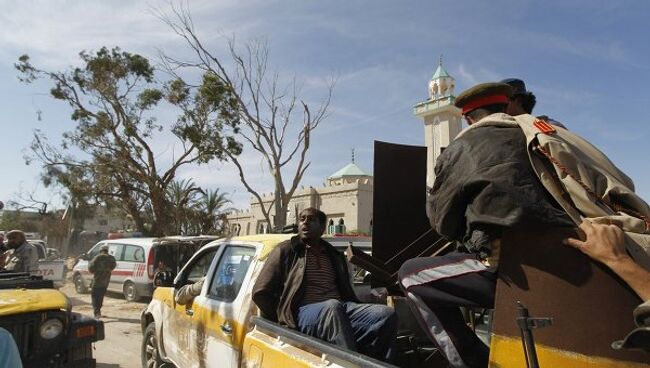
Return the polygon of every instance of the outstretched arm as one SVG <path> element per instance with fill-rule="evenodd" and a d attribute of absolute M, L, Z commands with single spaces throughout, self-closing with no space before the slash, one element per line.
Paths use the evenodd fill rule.
<path fill-rule="evenodd" d="M 625 237 L 623 232 L 617 225 L 609 225 L 597 224 L 585 221 L 580 225 L 580 229 L 586 234 L 586 240 L 583 241 L 575 238 L 567 238 L 563 242 L 579 250 L 593 259 L 602 263 L 608 267 L 626 282 L 639 296 L 644 301 L 650 300 L 650 273 L 635 262 L 627 253 L 625 247 Z"/>

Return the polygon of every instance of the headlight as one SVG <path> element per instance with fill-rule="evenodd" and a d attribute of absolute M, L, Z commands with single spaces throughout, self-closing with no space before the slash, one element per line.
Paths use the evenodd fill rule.
<path fill-rule="evenodd" d="M 40 330 L 40 336 L 45 339 L 52 339 L 60 335 L 63 330 L 63 324 L 60 320 L 55 318 L 51 318 L 46 321 L 41 325 Z"/>

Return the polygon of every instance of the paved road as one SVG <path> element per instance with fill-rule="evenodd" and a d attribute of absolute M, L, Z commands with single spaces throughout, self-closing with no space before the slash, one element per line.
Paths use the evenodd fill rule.
<path fill-rule="evenodd" d="M 97 368 L 141 368 L 140 349 L 142 336 L 139 319 L 140 313 L 146 306 L 148 302 L 127 302 L 121 294 L 108 292 L 104 300 L 102 312 L 105 329 L 105 339 L 96 343 L 93 354 L 97 362 Z M 71 298 L 73 305 L 73 311 L 92 316 L 90 294 L 76 294 L 72 282 L 68 281 L 60 290 Z"/>

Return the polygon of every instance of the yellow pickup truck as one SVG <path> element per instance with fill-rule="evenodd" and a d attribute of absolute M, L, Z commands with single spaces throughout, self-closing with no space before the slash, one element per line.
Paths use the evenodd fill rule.
<path fill-rule="evenodd" d="M 262 234 L 220 240 L 210 243 L 199 250 L 175 278 L 172 285 L 165 287 L 165 282 L 155 290 L 152 300 L 141 316 L 141 324 L 143 332 L 142 351 L 142 367 L 156 367 L 172 364 L 178 367 L 392 367 L 393 366 L 332 345 L 257 317 L 257 309 L 251 298 L 251 290 L 269 252 L 279 243 L 290 238 L 288 234 Z M 205 276 L 206 280 L 200 294 L 188 305 L 175 304 L 174 295 L 180 285 L 198 281 Z"/>
<path fill-rule="evenodd" d="M 16 342 L 24 368 L 65 367 L 92 368 L 96 365 L 92 355 L 94 342 L 104 339 L 104 326 L 102 321 L 73 312 L 71 300 L 63 293 L 55 289 L 52 280 L 46 280 L 39 276 L 31 276 L 26 273 L 18 273 L 0 272 L 0 326 L 10 332 Z"/>

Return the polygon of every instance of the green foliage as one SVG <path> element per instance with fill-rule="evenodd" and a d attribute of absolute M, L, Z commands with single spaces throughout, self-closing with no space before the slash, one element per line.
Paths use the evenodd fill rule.
<path fill-rule="evenodd" d="M 35 67 L 27 55 L 21 56 L 15 65 L 21 81 L 28 83 L 40 78 L 51 80 L 53 85 L 50 91 L 52 98 L 66 102 L 71 108 L 71 120 L 76 123 L 74 129 L 64 133 L 59 147 L 52 146 L 41 132 L 36 131 L 31 148 L 33 155 L 27 158 L 28 163 L 35 159 L 43 164 L 43 183 L 49 186 L 55 185 L 65 189 L 76 204 L 100 204 L 118 206 L 132 216 L 138 230 L 155 235 L 162 235 L 169 231 L 173 220 L 171 203 L 167 197 L 167 189 L 173 181 L 179 167 L 193 163 L 206 163 L 215 159 L 221 160 L 241 152 L 241 146 L 234 138 L 239 123 L 237 102 L 224 84 L 209 73 L 204 76 L 201 86 L 192 94 L 190 88 L 180 78 L 158 84 L 155 69 L 146 57 L 122 51 L 117 47 L 110 49 L 104 47 L 95 53 L 82 51 L 79 55 L 85 65 L 64 71 L 48 71 Z M 170 130 L 181 142 L 184 149 L 167 167 L 162 167 L 150 143 L 150 139 L 163 130 Z M 174 122 L 159 122 L 155 113 L 164 101 L 180 111 Z M 78 158 L 69 154 L 71 147 L 84 153 Z"/>

